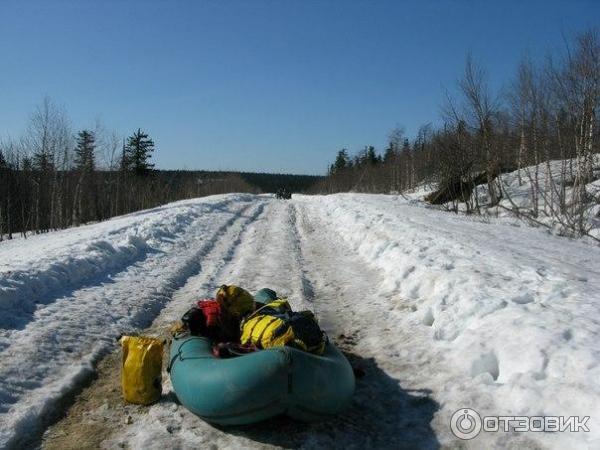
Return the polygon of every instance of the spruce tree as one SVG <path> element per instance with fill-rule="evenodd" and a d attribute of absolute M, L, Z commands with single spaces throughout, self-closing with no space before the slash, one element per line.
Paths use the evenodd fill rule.
<path fill-rule="evenodd" d="M 377 155 L 373 146 L 368 146 L 366 156 L 368 163 L 372 165 L 376 165 L 379 161 L 379 159 Z"/>
<path fill-rule="evenodd" d="M 73 197 L 72 223 L 76 225 L 95 219 L 100 220 L 100 215 L 98 205 L 97 187 L 95 181 L 95 136 L 93 132 L 87 130 L 83 130 L 78 133 L 74 159 L 75 168 L 78 173 L 76 186 Z"/>
<path fill-rule="evenodd" d="M 151 172 L 154 166 L 150 161 L 154 148 L 154 144 L 153 140 L 149 138 L 148 134 L 144 133 L 140 128 L 133 135 L 128 138 L 124 151 L 124 158 L 123 162 L 125 167 L 139 176 L 146 176 Z"/>
<path fill-rule="evenodd" d="M 78 133 L 77 144 L 75 151 L 75 165 L 77 170 L 88 172 L 93 172 L 95 169 L 95 138 L 94 133 L 87 130 L 84 130 Z"/>
<path fill-rule="evenodd" d="M 347 151 L 346 149 L 341 149 L 338 153 L 335 161 L 332 168 L 332 172 L 334 173 L 338 173 L 349 166 L 349 160 L 348 156 Z"/>
<path fill-rule="evenodd" d="M 33 168 L 38 172 L 42 174 L 47 174 L 51 172 L 54 168 L 53 155 L 46 151 L 41 151 L 33 153 L 32 162 Z"/>

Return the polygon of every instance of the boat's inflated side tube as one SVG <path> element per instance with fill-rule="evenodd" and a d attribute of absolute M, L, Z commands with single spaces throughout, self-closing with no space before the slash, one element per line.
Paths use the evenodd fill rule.
<path fill-rule="evenodd" d="M 175 393 L 184 406 L 208 422 L 224 425 L 237 425 L 253 423 L 281 414 L 286 414 L 296 419 L 305 421 L 322 420 L 336 414 L 350 402 L 355 386 L 354 374 L 346 358 L 333 344 L 328 343 L 322 357 L 289 347 L 282 347 L 254 352 L 239 357 L 220 359 L 212 356 L 212 342 L 204 337 L 185 336 L 174 339 L 171 344 L 170 357 L 170 376 Z"/>

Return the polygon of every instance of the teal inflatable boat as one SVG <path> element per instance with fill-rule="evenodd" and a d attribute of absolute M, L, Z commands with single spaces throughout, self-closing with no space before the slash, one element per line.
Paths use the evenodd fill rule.
<path fill-rule="evenodd" d="M 335 415 L 350 403 L 355 387 L 353 370 L 344 355 L 333 344 L 328 343 L 322 357 L 287 346 L 258 351 L 233 358 L 220 359 L 213 356 L 211 341 L 203 337 L 186 335 L 172 340 L 170 351 L 170 376 L 175 393 L 184 406 L 208 422 L 223 425 L 238 425 L 258 422 L 283 413 L 300 421 L 325 420 Z"/>

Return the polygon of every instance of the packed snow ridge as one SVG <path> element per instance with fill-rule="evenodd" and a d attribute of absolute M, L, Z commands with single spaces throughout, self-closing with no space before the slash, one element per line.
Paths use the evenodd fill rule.
<path fill-rule="evenodd" d="M 180 202 L 100 223 L 0 244 L 0 438 L 0 447 L 17 446 L 26 434 L 40 433 L 59 401 L 89 375 L 99 357 L 115 347 L 114 339 L 122 333 L 145 329 L 154 318 L 165 323 L 177 317 L 192 302 L 223 282 L 247 284 L 251 290 L 270 285 L 306 307 L 314 308 L 329 332 L 357 335 L 355 353 L 372 360 L 400 390 L 426 392 L 437 406 L 430 423 L 432 437 L 414 437 L 422 431 L 389 427 L 391 442 L 404 443 L 409 433 L 416 444 L 459 446 L 464 443 L 451 434 L 448 424 L 452 413 L 461 408 L 473 408 L 483 415 L 590 416 L 588 433 L 483 433 L 470 443 L 477 448 L 507 446 L 558 448 L 591 448 L 600 446 L 600 349 L 597 344 L 600 327 L 600 255 L 597 246 L 552 235 L 513 220 L 466 217 L 424 207 L 400 196 L 348 194 L 324 196 L 296 196 L 288 202 L 262 196 L 232 194 Z M 172 422 L 177 405 L 166 402 L 150 407 L 148 415 L 134 419 L 135 426 L 118 432 L 107 445 L 144 446 L 151 441 L 165 447 L 213 442 L 232 447 L 259 445 L 248 438 L 197 425 L 200 420 L 178 409 L 178 433 L 162 431 L 161 421 Z M 357 414 L 351 410 L 326 434 L 314 428 L 300 445 L 327 446 L 362 442 L 361 432 L 347 438 L 344 423 Z M 360 408 L 365 423 L 394 423 L 395 417 L 411 417 L 411 403 L 398 410 L 385 406 Z M 374 383 L 367 389 L 391 389 Z"/>

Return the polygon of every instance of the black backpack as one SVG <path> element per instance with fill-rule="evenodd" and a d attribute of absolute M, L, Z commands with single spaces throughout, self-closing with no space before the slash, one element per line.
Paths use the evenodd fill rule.
<path fill-rule="evenodd" d="M 191 335 L 196 336 L 201 335 L 205 336 L 207 334 L 206 319 L 201 309 L 196 307 L 192 307 L 182 316 L 181 320 L 188 329 Z"/>

